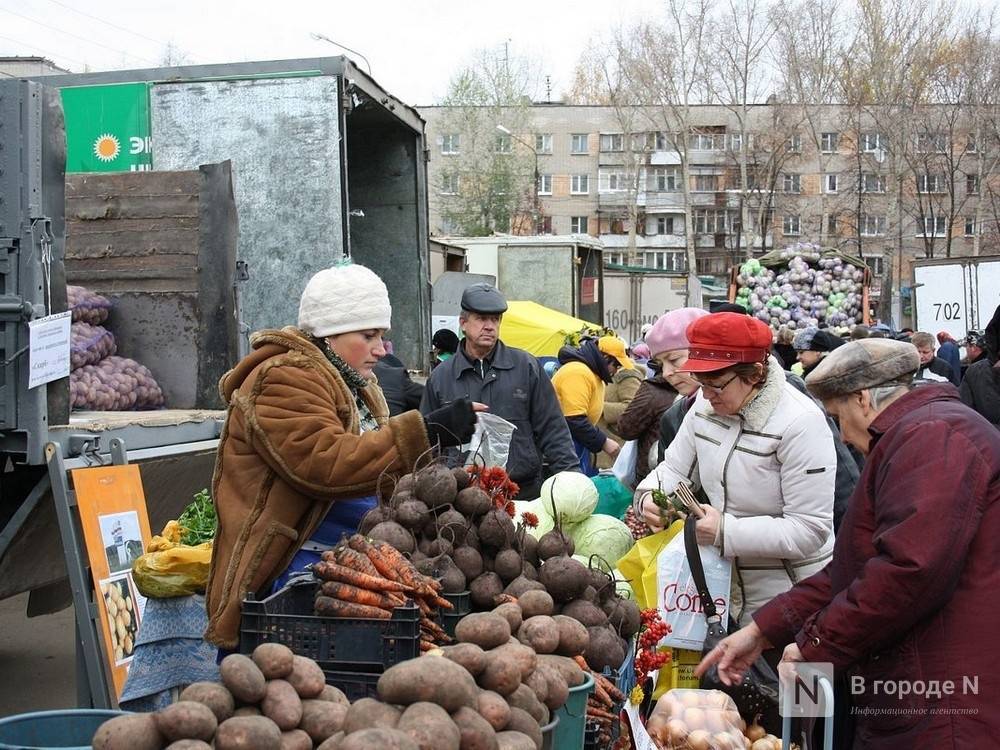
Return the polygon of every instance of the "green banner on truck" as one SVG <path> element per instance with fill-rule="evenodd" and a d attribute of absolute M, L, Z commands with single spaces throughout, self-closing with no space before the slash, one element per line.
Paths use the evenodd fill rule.
<path fill-rule="evenodd" d="M 66 172 L 101 172 L 144 171 L 152 169 L 152 147 L 149 96 L 149 83 L 129 83 L 113 85 L 62 88 L 61 93 L 66 122 L 67 146 Z"/>

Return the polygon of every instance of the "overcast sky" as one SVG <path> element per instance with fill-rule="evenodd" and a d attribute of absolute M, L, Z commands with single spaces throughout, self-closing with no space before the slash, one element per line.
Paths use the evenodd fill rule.
<path fill-rule="evenodd" d="M 554 98 L 560 95 L 582 50 L 593 36 L 626 19 L 661 13 L 660 0 L 491 0 L 387 0 L 307 2 L 300 0 L 250 0 L 241 3 L 185 0 L 158 2 L 107 0 L 0 0 L 0 55 L 41 55 L 72 71 L 138 68 L 160 64 L 168 42 L 176 46 L 193 63 L 214 63 L 336 55 L 345 53 L 328 43 L 311 39 L 310 32 L 319 32 L 362 53 L 369 60 L 375 80 L 409 105 L 433 104 L 445 93 L 450 75 L 479 48 L 493 48 L 502 56 L 505 41 L 513 52 L 540 60 L 543 75 L 551 76 Z"/>

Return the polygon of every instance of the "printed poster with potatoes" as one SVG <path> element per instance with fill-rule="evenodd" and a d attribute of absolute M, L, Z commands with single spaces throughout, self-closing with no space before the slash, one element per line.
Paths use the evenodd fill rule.
<path fill-rule="evenodd" d="M 116 698 L 121 695 L 133 655 L 135 641 L 145 608 L 145 598 L 140 595 L 132 579 L 132 564 L 144 551 L 151 537 L 145 501 L 139 469 L 134 464 L 80 469 L 71 471 L 86 546 L 95 587 L 95 597 L 101 625 L 100 630 L 114 685 Z"/>

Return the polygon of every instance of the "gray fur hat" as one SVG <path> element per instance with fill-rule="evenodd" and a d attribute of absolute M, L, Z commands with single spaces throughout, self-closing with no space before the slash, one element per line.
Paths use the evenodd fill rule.
<path fill-rule="evenodd" d="M 892 385 L 907 385 L 920 365 L 919 353 L 911 343 L 887 339 L 874 339 L 870 338 L 851 342 L 839 347 L 828 355 L 806 378 L 806 384 L 810 392 L 821 400 L 845 395 L 870 388 Z"/>

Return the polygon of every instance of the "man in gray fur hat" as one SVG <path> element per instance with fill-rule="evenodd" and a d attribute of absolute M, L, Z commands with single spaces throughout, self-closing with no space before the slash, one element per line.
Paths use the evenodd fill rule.
<path fill-rule="evenodd" d="M 758 609 L 749 625 L 726 639 L 702 661 L 698 673 L 717 662 L 723 682 L 736 682 L 764 649 L 785 646 L 783 662 L 830 662 L 844 682 L 850 709 L 838 733 L 837 746 L 885 750 L 925 747 L 994 747 L 1000 730 L 1000 672 L 991 667 L 1000 661 L 1000 609 L 995 604 L 1000 578 L 1000 435 L 984 418 L 961 403 L 951 384 L 912 386 L 920 358 L 911 343 L 871 338 L 847 344 L 830 353 L 807 379 L 807 386 L 840 421 L 843 438 L 868 457 L 838 534 L 832 560 L 826 568 Z M 930 691 L 927 685 L 950 685 L 958 688 Z"/>

